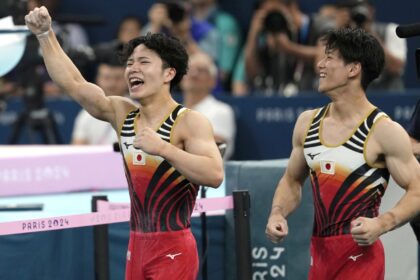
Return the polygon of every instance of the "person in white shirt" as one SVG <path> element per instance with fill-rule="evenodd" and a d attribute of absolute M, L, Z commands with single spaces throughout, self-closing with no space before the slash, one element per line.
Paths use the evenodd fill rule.
<path fill-rule="evenodd" d="M 216 86 L 218 73 L 217 68 L 212 59 L 206 53 L 199 52 L 194 54 L 190 55 L 189 64 L 189 70 L 187 74 L 181 82 L 181 87 L 183 94 L 183 102 L 186 107 L 197 111 L 205 115 L 209 120 L 213 127 L 216 143 L 226 143 L 226 151 L 223 159 L 229 159 L 232 155 L 234 151 L 234 145 L 236 129 L 235 116 L 232 107 L 228 104 L 217 100 L 212 94 L 212 89 Z"/>
<path fill-rule="evenodd" d="M 87 111 L 83 109 L 79 113 L 75 120 L 72 137 L 72 144 L 79 145 L 110 145 L 118 141 L 116 134 L 110 123 L 99 120 L 91 116 Z M 124 77 L 124 66 L 113 62 L 102 62 L 98 67 L 96 78 L 97 83 L 104 91 L 107 96 L 123 96 L 127 94 L 127 86 Z"/>

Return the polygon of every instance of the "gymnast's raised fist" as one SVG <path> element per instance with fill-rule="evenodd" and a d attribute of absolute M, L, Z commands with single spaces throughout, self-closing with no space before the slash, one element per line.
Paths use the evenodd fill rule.
<path fill-rule="evenodd" d="M 27 26 L 31 31 L 33 34 L 38 35 L 43 34 L 49 31 L 51 27 L 51 18 L 48 11 L 46 7 L 42 6 L 43 7 L 33 9 L 33 10 L 28 13 L 25 17 L 25 21 Z"/>

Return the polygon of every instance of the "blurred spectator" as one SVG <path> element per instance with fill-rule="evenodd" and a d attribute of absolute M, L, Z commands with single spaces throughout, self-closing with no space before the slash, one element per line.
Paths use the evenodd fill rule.
<path fill-rule="evenodd" d="M 209 56 L 202 52 L 191 54 L 189 61 L 189 70 L 187 74 L 183 79 L 181 83 L 181 87 L 183 94 L 184 105 L 188 108 L 198 111 L 205 115 L 209 120 L 213 127 L 216 142 L 221 143 L 226 143 L 227 148 L 223 159 L 229 159 L 232 155 L 234 151 L 234 139 L 236 131 L 236 126 L 234 112 L 232 108 L 227 104 L 217 100 L 211 93 L 217 82 L 217 67 Z"/>
<path fill-rule="evenodd" d="M 214 26 L 206 21 L 200 21 L 193 18 L 191 14 L 191 8 L 188 2 L 177 0 L 169 0 L 154 4 L 150 9 L 148 13 L 149 21 L 143 30 L 143 34 L 150 32 L 154 33 L 163 32 L 171 35 L 179 39 L 184 45 L 189 55 L 199 51 L 203 51 L 212 57 L 212 59 L 218 63 L 219 48 L 218 50 L 219 35 Z"/>
<path fill-rule="evenodd" d="M 112 144 L 119 141 L 114 130 L 108 122 L 101 121 L 93 117 L 84 110 L 81 110 L 75 120 L 72 137 L 72 144 L 83 145 L 85 144 L 100 145 Z M 110 96 L 112 95 L 123 96 L 127 94 L 128 90 L 124 77 L 125 67 L 120 64 L 116 64 L 110 61 L 111 62 L 102 62 L 98 67 L 96 81 L 97 85 L 103 89 L 106 95 Z"/>
<path fill-rule="evenodd" d="M 268 96 L 275 95 L 291 96 L 303 91 L 312 91 L 316 89 L 317 78 L 314 66 L 314 61 L 319 51 L 318 39 L 328 30 L 333 28 L 333 23 L 328 21 L 325 17 L 314 15 L 308 16 L 300 10 L 297 0 L 262 0 L 252 19 L 244 51 L 246 79 L 252 90 Z"/>
<path fill-rule="evenodd" d="M 81 46 L 87 46 L 89 43 L 87 33 L 81 25 L 77 23 L 65 22 L 67 23 L 60 23 L 53 20 L 52 27 L 55 33 L 58 34 L 61 39 L 63 44 L 68 48 L 77 48 Z M 57 8 L 59 4 L 60 0 L 27 0 L 27 7 L 28 11 L 30 11 L 37 7 L 44 6 L 48 9 L 52 18 L 57 18 L 56 13 Z"/>
<path fill-rule="evenodd" d="M 406 40 L 398 37 L 395 32 L 397 25 L 394 23 L 384 23 L 375 21 L 375 9 L 371 1 L 365 0 L 337 0 L 337 7 L 336 22 L 338 27 L 357 27 L 362 28 L 376 37 L 381 43 L 385 52 L 385 66 L 384 71 L 369 87 L 370 90 L 385 90 L 400 91 L 404 90 L 403 76 L 406 62 L 407 48 Z"/>
<path fill-rule="evenodd" d="M 322 17 L 324 17 L 334 22 L 336 21 L 337 12 L 337 8 L 335 4 L 329 3 L 331 4 L 323 4 L 318 10 L 318 15 Z"/>
<path fill-rule="evenodd" d="M 93 47 L 96 59 L 96 61 L 100 63 L 100 62 L 108 60 L 110 56 L 114 56 L 122 50 L 123 46 L 129 42 L 132 39 L 139 36 L 141 34 L 142 26 L 140 19 L 135 16 L 127 16 L 122 19 L 118 25 L 115 39 L 111 41 L 99 44 Z"/>
<path fill-rule="evenodd" d="M 230 90 L 230 82 L 233 68 L 239 53 L 242 42 L 242 33 L 237 19 L 230 14 L 222 10 L 217 4 L 217 0 L 193 0 L 191 1 L 193 16 L 196 20 L 207 21 L 215 27 L 219 35 L 219 43 L 217 49 L 219 50 L 218 59 L 219 76 L 223 84 L 224 90 Z"/>
<path fill-rule="evenodd" d="M 233 70 L 232 76 L 231 87 L 232 95 L 237 96 L 245 96 L 249 94 L 250 94 L 250 88 L 247 83 L 246 75 L 245 71 L 245 67 L 244 48 L 243 48 L 240 53 L 236 63 Z"/>

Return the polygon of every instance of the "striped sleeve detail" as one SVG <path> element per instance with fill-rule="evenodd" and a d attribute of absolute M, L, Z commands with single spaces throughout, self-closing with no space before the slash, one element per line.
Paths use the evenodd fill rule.
<path fill-rule="evenodd" d="M 304 144 L 304 148 L 308 148 L 313 147 L 320 146 L 321 144 L 319 136 L 319 130 L 321 122 L 322 119 L 328 107 L 329 106 L 324 106 L 316 113 L 308 130 L 305 140 Z"/>
<path fill-rule="evenodd" d="M 364 147 L 364 143 L 365 143 L 370 130 L 375 122 L 380 118 L 384 116 L 386 116 L 386 114 L 381 111 L 377 108 L 371 112 L 367 118 L 363 121 L 355 132 L 343 146 L 351 150 L 359 153 L 363 153 Z"/>
<path fill-rule="evenodd" d="M 170 142 L 170 137 L 172 129 L 176 120 L 178 116 L 182 114 L 182 112 L 186 110 L 182 105 L 178 105 L 172 112 L 159 128 L 157 132 L 161 138 L 165 141 Z"/>
<path fill-rule="evenodd" d="M 135 136 L 134 120 L 139 112 L 139 109 L 136 109 L 128 114 L 125 120 L 121 129 L 120 135 L 126 137 L 131 137 Z"/>

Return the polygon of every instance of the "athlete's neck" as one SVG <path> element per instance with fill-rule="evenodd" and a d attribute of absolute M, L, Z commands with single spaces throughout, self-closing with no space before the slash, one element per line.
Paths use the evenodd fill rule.
<path fill-rule="evenodd" d="M 142 123 L 147 124 L 154 124 L 161 121 L 164 118 L 176 107 L 178 103 L 169 95 L 164 95 L 160 98 L 150 99 L 146 102 L 144 101 L 140 102 L 140 118 L 142 119 Z"/>
<path fill-rule="evenodd" d="M 370 111 L 374 108 L 374 105 L 369 102 L 365 95 L 358 95 L 351 98 L 344 98 L 333 100 L 330 107 L 329 114 L 332 118 L 343 120 L 348 119 L 353 119 L 353 118 L 357 119 L 361 116 L 364 116 Z"/>

